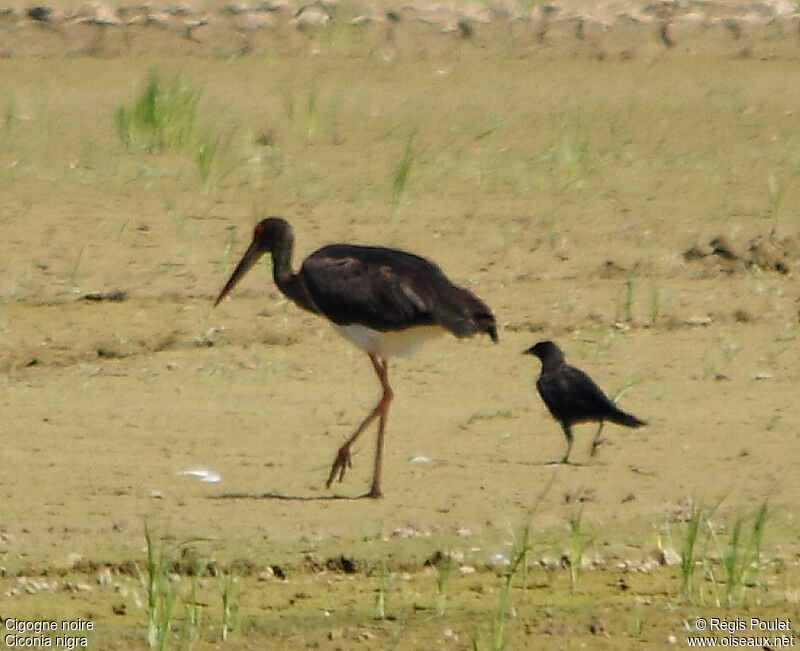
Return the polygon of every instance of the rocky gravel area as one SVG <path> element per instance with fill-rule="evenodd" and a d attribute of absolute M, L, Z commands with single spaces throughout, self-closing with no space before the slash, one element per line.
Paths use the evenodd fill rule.
<path fill-rule="evenodd" d="M 0 57 L 23 57 L 88 55 L 111 56 L 148 52 L 157 54 L 240 55 L 262 52 L 280 55 L 330 54 L 371 55 L 389 62 L 397 58 L 435 56 L 442 49 L 418 44 L 426 36 L 438 36 L 447 47 L 486 47 L 489 42 L 505 41 L 508 51 L 522 56 L 610 58 L 657 57 L 671 52 L 725 57 L 794 58 L 800 55 L 800 12 L 796 4 L 787 1 L 727 3 L 698 0 L 665 0 L 647 4 L 612 2 L 591 4 L 571 2 L 534 5 L 510 0 L 385 5 L 369 8 L 361 3 L 320 0 L 303 4 L 277 0 L 266 0 L 258 4 L 230 3 L 212 10 L 181 3 L 161 5 L 114 5 L 92 2 L 66 8 L 54 5 L 0 6 Z"/>

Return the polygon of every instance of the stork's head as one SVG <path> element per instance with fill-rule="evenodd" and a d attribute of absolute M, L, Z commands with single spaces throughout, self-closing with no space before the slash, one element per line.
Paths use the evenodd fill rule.
<path fill-rule="evenodd" d="M 268 217 L 259 222 L 254 229 L 251 247 L 256 247 L 260 255 L 268 251 L 273 251 L 283 247 L 289 242 L 293 240 L 292 229 L 287 221 L 279 217 Z"/>
<path fill-rule="evenodd" d="M 292 229 L 287 221 L 278 217 L 269 217 L 261 221 L 255 226 L 251 243 L 217 298 L 214 305 L 218 305 L 246 273 L 266 252 L 290 251 L 293 240 Z"/>

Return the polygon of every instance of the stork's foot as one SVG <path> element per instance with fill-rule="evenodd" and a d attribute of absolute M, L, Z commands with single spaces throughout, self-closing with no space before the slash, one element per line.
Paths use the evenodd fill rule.
<path fill-rule="evenodd" d="M 378 488 L 372 487 L 370 491 L 362 496 L 362 497 L 366 498 L 379 499 L 384 497 L 383 492 Z"/>
<path fill-rule="evenodd" d="M 352 468 L 352 461 L 349 445 L 344 445 L 338 449 L 337 455 L 332 465 L 326 484 L 326 488 L 330 488 L 337 473 L 339 474 L 339 481 L 342 481 L 347 468 Z"/>
<path fill-rule="evenodd" d="M 602 444 L 606 443 L 606 438 L 599 438 L 594 440 L 591 447 L 590 456 L 594 457 L 597 453 L 597 448 Z"/>

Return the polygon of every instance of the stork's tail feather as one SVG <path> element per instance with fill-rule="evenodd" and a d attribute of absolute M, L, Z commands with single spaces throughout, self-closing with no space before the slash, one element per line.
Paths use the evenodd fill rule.
<path fill-rule="evenodd" d="M 611 422 L 621 425 L 635 428 L 647 425 L 647 422 L 637 418 L 634 416 L 621 410 L 617 409 L 615 413 L 608 418 Z"/>
<path fill-rule="evenodd" d="M 479 331 L 487 334 L 494 343 L 499 343 L 499 338 L 497 332 L 496 324 L 493 315 L 488 314 L 486 315 L 480 315 L 475 318 Z"/>
<path fill-rule="evenodd" d="M 497 332 L 495 319 L 489 307 L 475 295 L 465 289 L 450 285 L 448 295 L 434 305 L 432 312 L 435 320 L 458 337 L 468 337 L 480 333 L 486 333 L 495 343 L 499 341 Z"/>

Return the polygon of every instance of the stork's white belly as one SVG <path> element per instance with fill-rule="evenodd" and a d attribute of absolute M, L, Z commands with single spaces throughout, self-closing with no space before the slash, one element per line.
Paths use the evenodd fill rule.
<path fill-rule="evenodd" d="M 334 329 L 343 337 L 365 352 L 373 354 L 383 359 L 397 356 L 404 357 L 412 355 L 427 341 L 442 335 L 445 331 L 439 326 L 418 326 L 396 331 L 381 332 L 361 325 L 352 325 L 342 326 L 333 324 Z"/>

